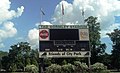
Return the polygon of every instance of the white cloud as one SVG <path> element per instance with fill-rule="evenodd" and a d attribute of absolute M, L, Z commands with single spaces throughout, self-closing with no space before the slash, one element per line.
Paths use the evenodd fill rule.
<path fill-rule="evenodd" d="M 98 17 L 98 20 L 101 24 L 101 35 L 102 37 L 106 37 L 106 33 L 113 31 L 113 29 L 118 28 L 120 25 L 120 24 L 116 24 L 114 23 L 115 19 L 114 16 L 116 16 L 120 15 L 120 1 L 116 0 L 74 0 L 73 3 L 69 3 L 65 1 L 61 1 L 56 7 L 52 18 L 51 17 L 52 21 L 51 21 L 52 23 L 44 21 L 40 24 L 45 25 L 50 25 L 55 24 L 57 25 L 62 24 L 62 2 L 64 6 L 63 24 L 69 25 L 78 24 L 83 24 L 82 8 L 84 8 L 85 12 L 85 18 L 90 17 L 88 16 L 93 16 Z M 36 41 L 37 43 L 38 41 L 38 35 L 33 37 L 30 37 L 30 35 L 35 35 L 39 33 L 36 33 L 37 29 L 33 28 L 35 29 L 32 29 L 30 30 L 28 35 L 30 42 L 31 43 Z M 40 23 L 36 24 L 36 26 L 40 25 L 38 24 Z"/>
<path fill-rule="evenodd" d="M 43 25 L 52 25 L 50 22 L 44 21 L 40 24 Z"/>
<path fill-rule="evenodd" d="M 105 28 L 108 27 L 106 28 L 111 28 L 112 26 L 112 30 L 116 28 L 114 27 L 113 26 L 113 25 L 115 21 L 114 15 L 115 16 L 116 16 L 120 15 L 120 1 L 116 0 L 74 0 L 73 3 L 69 3 L 65 1 L 63 1 L 59 3 L 56 7 L 54 14 L 52 19 L 53 19 L 52 23 L 55 24 L 61 24 L 62 22 L 62 13 L 61 9 L 62 11 L 61 7 L 62 3 L 63 2 L 64 6 L 64 11 L 65 13 L 63 17 L 63 23 L 66 24 L 70 23 L 72 24 L 76 24 L 77 21 L 78 24 L 82 24 L 83 22 L 83 18 L 81 14 L 82 10 L 83 7 L 85 11 L 85 18 L 90 17 L 88 16 L 93 16 L 98 17 L 100 24 L 101 22 L 101 27 L 102 31 L 100 32 L 106 33 L 104 32 L 111 31 L 111 30 Z M 102 37 L 106 36 L 107 35 L 103 35 L 102 33 Z M 116 27 L 118 27 L 117 25 Z"/>
<path fill-rule="evenodd" d="M 17 17 L 21 16 L 24 11 L 24 7 L 22 5 L 21 7 L 16 9 L 18 10 L 16 13 L 16 17 Z"/>
<path fill-rule="evenodd" d="M 10 9 L 11 5 L 11 4 L 10 0 L 1 0 L 0 3 L 0 48 L 5 47 L 4 42 L 3 44 L 4 39 L 11 38 L 9 37 L 13 37 L 17 34 L 17 30 L 14 26 L 14 23 L 9 20 L 12 20 L 14 18 L 16 18 L 22 15 L 23 11 L 24 11 L 24 7 L 22 6 L 19 8 L 17 8 L 17 11 L 13 10 Z"/>
<path fill-rule="evenodd" d="M 17 8 L 17 12 L 14 11 L 16 10 L 10 10 L 10 6 L 11 2 L 8 0 L 4 0 L 0 1 L 0 24 L 5 21 L 13 19 L 14 17 L 18 17 L 21 16 L 24 10 L 24 7 L 22 6 L 19 8 Z"/>
<path fill-rule="evenodd" d="M 10 22 L 6 22 L 5 24 L 4 22 L 4 30 L 7 37 L 12 37 L 17 33 L 17 29 L 14 27 L 14 23 Z"/>
<path fill-rule="evenodd" d="M 37 28 L 39 25 L 54 25 L 52 23 L 45 21 L 40 22 L 42 23 L 37 23 L 35 24 Z"/>
<path fill-rule="evenodd" d="M 17 33 L 17 29 L 15 28 L 13 23 L 11 22 L 7 22 L 3 24 L 5 26 L 1 27 L 0 32 L 0 48 L 6 47 L 5 46 L 2 42 L 5 41 L 3 40 L 11 37 L 14 37 Z"/>
<path fill-rule="evenodd" d="M 11 37 L 15 36 L 16 32 L 17 34 L 17 29 L 15 28 L 13 23 L 11 22 L 7 22 L 2 25 L 4 25 L 0 30 L 0 42 L 4 41 L 3 40 L 8 38 Z"/>
<path fill-rule="evenodd" d="M 120 25 L 119 23 L 114 23 L 116 24 L 113 24 L 109 27 L 103 30 L 100 31 L 102 32 L 100 32 L 102 37 L 104 38 L 109 36 L 105 34 L 108 33 L 114 32 L 112 31 L 115 29 L 119 29 Z"/>
<path fill-rule="evenodd" d="M 31 46 L 36 49 L 37 47 L 38 49 L 39 37 L 39 30 L 35 28 L 31 29 L 28 33 L 28 40 Z"/>
<path fill-rule="evenodd" d="M 4 48 L 6 46 L 2 43 L 0 43 L 0 48 Z"/>

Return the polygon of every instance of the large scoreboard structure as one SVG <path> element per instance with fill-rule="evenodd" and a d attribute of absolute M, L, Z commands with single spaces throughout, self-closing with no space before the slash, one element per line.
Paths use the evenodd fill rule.
<path fill-rule="evenodd" d="M 89 30 L 87 26 L 85 25 L 39 25 L 39 58 L 46 57 L 51 57 L 55 58 L 58 57 L 56 58 L 63 57 L 90 57 L 89 39 Z"/>

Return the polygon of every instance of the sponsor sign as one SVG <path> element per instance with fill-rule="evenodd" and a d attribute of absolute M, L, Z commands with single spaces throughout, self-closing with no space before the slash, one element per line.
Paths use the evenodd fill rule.
<path fill-rule="evenodd" d="M 80 40 L 83 41 L 89 41 L 89 34 L 88 29 L 79 29 Z"/>
<path fill-rule="evenodd" d="M 49 30 L 47 29 L 40 29 L 39 32 L 40 41 L 44 41 L 49 40 Z"/>
<path fill-rule="evenodd" d="M 90 52 L 88 51 L 66 51 L 68 52 L 64 51 L 65 52 L 61 51 L 63 52 L 39 52 L 39 56 L 40 58 L 45 57 L 90 57 Z"/>

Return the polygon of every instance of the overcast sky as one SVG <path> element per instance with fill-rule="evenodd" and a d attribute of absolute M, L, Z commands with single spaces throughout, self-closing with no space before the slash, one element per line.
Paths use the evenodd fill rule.
<path fill-rule="evenodd" d="M 75 24 L 82 24 L 83 18 L 81 14 L 83 8 L 84 8 L 85 16 L 85 18 L 92 16 L 98 17 L 98 21 L 100 22 L 101 30 L 101 41 L 106 43 L 108 47 L 107 48 L 106 52 L 110 53 L 111 49 L 111 44 L 112 44 L 106 33 L 109 32 L 109 33 L 113 31 L 113 29 L 118 28 L 119 30 L 120 26 L 120 1 L 118 0 L 67 0 L 63 1 L 59 0 L 1 0 L 0 5 L 0 45 L 0 50 L 7 51 L 9 50 L 11 45 L 15 44 L 22 41 L 29 41 L 32 47 L 37 47 L 38 49 L 38 26 L 40 22 L 40 17 L 41 17 L 40 13 L 40 9 L 42 8 L 45 14 L 42 19 L 43 19 L 41 23 L 42 25 L 46 24 L 50 25 L 61 24 L 62 18 L 62 11 L 61 6 L 63 2 L 64 9 L 64 13 L 63 20 L 64 24 L 68 25 Z"/>

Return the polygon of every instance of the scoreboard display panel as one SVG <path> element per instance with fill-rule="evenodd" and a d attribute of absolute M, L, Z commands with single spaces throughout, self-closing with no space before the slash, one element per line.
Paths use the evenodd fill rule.
<path fill-rule="evenodd" d="M 40 25 L 39 32 L 39 50 L 40 54 L 39 55 L 40 57 L 44 56 L 49 57 L 72 57 L 70 56 L 75 57 L 79 57 L 84 56 L 81 54 L 85 54 L 83 55 L 87 54 L 87 57 L 90 51 L 89 46 L 89 34 L 88 27 L 83 25 L 84 26 L 78 25 Z"/>
<path fill-rule="evenodd" d="M 67 41 L 68 40 L 79 40 L 79 30 L 77 29 L 50 29 L 50 40 L 62 40 L 60 41 L 65 40 Z"/>

